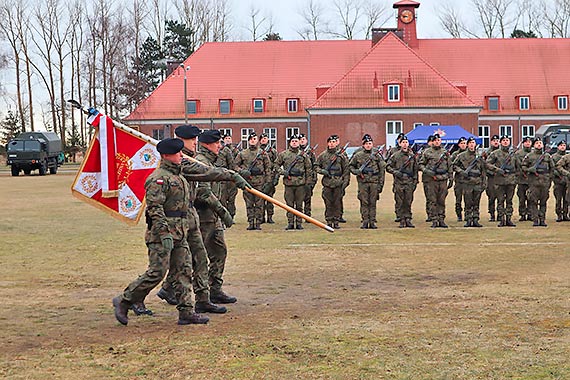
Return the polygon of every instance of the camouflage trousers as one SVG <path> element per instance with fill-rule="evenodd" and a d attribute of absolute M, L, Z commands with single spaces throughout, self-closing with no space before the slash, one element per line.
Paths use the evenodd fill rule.
<path fill-rule="evenodd" d="M 547 203 L 549 196 L 550 182 L 547 184 L 537 184 L 529 185 L 529 207 L 531 216 L 533 221 L 536 221 L 541 219 L 545 219 L 546 212 L 547 208 Z"/>
<path fill-rule="evenodd" d="M 528 201 L 528 191 L 529 187 L 526 183 L 524 184 L 518 184 L 517 187 L 517 195 L 519 202 L 518 210 L 519 216 L 525 216 L 530 215 L 530 213 Z"/>
<path fill-rule="evenodd" d="M 234 217 L 236 213 L 236 208 L 235 201 L 237 194 L 238 190 L 234 182 L 228 181 L 223 183 L 222 192 L 220 199 L 220 201 L 224 207 L 228 210 L 231 216 Z"/>
<path fill-rule="evenodd" d="M 412 219 L 412 206 L 414 194 L 417 184 L 414 182 L 405 183 L 401 182 L 397 183 L 395 182 L 393 186 L 392 190 L 394 194 L 396 217 L 400 219 Z"/>
<path fill-rule="evenodd" d="M 464 220 L 467 221 L 478 221 L 480 218 L 480 202 L 483 191 L 483 184 L 464 184 L 464 189 L 463 193 L 465 205 Z"/>
<path fill-rule="evenodd" d="M 495 189 L 495 180 L 494 176 L 489 176 L 487 185 L 486 192 L 488 199 L 488 213 L 491 214 L 495 214 L 497 201 L 497 197 Z"/>
<path fill-rule="evenodd" d="M 509 217 L 513 216 L 513 199 L 516 185 L 512 184 L 501 184 L 499 185 L 495 184 L 495 188 L 494 192 L 497 199 L 497 217 L 500 218 L 504 216 Z"/>
<path fill-rule="evenodd" d="M 361 222 L 370 224 L 373 223 L 375 224 L 377 220 L 376 217 L 376 207 L 379 196 L 378 189 L 378 183 L 370 183 L 358 182 L 358 194 L 357 196 L 360 202 L 360 206 Z"/>
<path fill-rule="evenodd" d="M 311 216 L 312 208 L 312 198 L 315 185 L 311 185 L 305 185 L 305 197 L 303 203 L 303 211 L 306 215 Z"/>
<path fill-rule="evenodd" d="M 300 185 L 298 186 L 285 186 L 284 194 L 284 198 L 287 205 L 295 209 L 300 212 L 304 212 L 302 208 L 305 197 L 305 185 Z M 296 221 L 297 224 L 301 224 L 303 219 L 299 217 L 290 212 L 287 212 L 287 216 L 288 224 L 292 224 Z"/>
<path fill-rule="evenodd" d="M 425 197 L 426 209 L 426 216 L 427 214 L 429 220 L 430 216 L 430 210 L 432 207 L 432 203 L 430 197 L 429 199 L 427 195 L 428 193 L 428 183 L 430 182 L 423 182 L 423 188 Z"/>
<path fill-rule="evenodd" d="M 264 200 L 257 196 L 246 191 L 243 191 L 243 196 L 246 206 L 247 219 L 249 223 L 259 223 L 263 217 L 263 206 Z M 261 191 L 258 187 L 254 185 L 254 188 Z"/>
<path fill-rule="evenodd" d="M 342 186 L 335 187 L 333 188 L 324 186 L 322 190 L 322 198 L 325 204 L 325 216 L 326 222 L 330 224 L 333 223 L 338 222 L 341 216 L 341 206 L 342 202 L 343 190 Z"/>
<path fill-rule="evenodd" d="M 431 221 L 444 221 L 445 217 L 445 202 L 448 192 L 447 183 L 449 182 L 446 180 L 441 180 L 439 181 L 432 181 L 428 182 L 426 198 L 431 202 L 431 207 L 428 215 Z"/>
<path fill-rule="evenodd" d="M 200 223 L 200 229 L 207 253 L 206 262 L 210 264 L 206 266 L 205 272 L 200 275 L 205 278 L 209 286 L 210 291 L 212 294 L 219 293 L 221 290 L 223 282 L 223 276 L 227 255 L 227 248 L 224 235 L 224 229 L 219 221 L 214 223 Z"/>
<path fill-rule="evenodd" d="M 466 204 L 465 197 L 465 192 L 468 185 L 464 183 L 456 181 L 454 186 L 455 202 L 455 211 L 458 218 L 461 217 L 463 210 L 463 204 Z"/>
<path fill-rule="evenodd" d="M 274 215 L 274 207 L 273 203 L 264 200 L 263 203 L 263 217 L 267 216 L 268 219 Z M 272 186 L 269 192 L 265 193 L 267 195 L 271 197 L 273 197 L 276 191 L 275 186 Z"/>
<path fill-rule="evenodd" d="M 561 216 L 568 215 L 569 203 L 568 194 L 569 188 L 567 182 L 555 182 L 553 191 L 555 199 L 555 207 L 556 215 L 560 217 Z"/>
<path fill-rule="evenodd" d="M 175 241 L 173 250 L 169 253 L 164 249 L 161 243 L 147 243 L 149 260 L 149 264 L 145 273 L 141 275 L 126 288 L 122 295 L 122 299 L 130 304 L 142 302 L 152 289 L 160 283 L 168 271 L 170 279 L 170 283 L 179 302 L 177 306 L 178 310 L 192 310 L 193 308 L 191 293 L 192 266 L 187 241 Z"/>

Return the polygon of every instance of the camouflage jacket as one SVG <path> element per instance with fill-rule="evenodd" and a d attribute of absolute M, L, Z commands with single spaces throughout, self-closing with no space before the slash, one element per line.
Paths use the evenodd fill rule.
<path fill-rule="evenodd" d="M 267 148 L 267 146 L 265 145 L 260 145 L 261 149 L 265 150 L 268 158 L 271 165 L 271 175 L 272 177 L 276 174 L 278 169 L 275 163 L 277 159 L 278 153 L 276 149 L 272 147 Z"/>
<path fill-rule="evenodd" d="M 500 149 L 500 146 L 495 148 L 496 147 L 490 146 L 485 152 L 484 150 L 483 157 L 486 161 L 487 160 L 491 154 L 495 151 Z M 495 176 L 495 172 L 488 170 L 487 172 L 487 176 L 489 177 L 493 177 Z"/>
<path fill-rule="evenodd" d="M 198 183 L 196 182 L 219 181 L 233 181 L 232 172 L 223 168 L 209 168 L 209 167 L 199 163 L 185 158 L 182 162 L 181 169 L 181 173 L 188 182 L 190 186 L 189 199 L 192 203 L 196 198 L 196 194 Z M 194 157 L 195 153 L 184 149 L 183 153 L 191 157 Z"/>
<path fill-rule="evenodd" d="M 311 163 L 312 172 L 312 176 L 309 182 L 308 181 L 308 185 L 314 186 L 316 184 L 317 180 L 317 172 L 314 168 L 316 160 L 316 156 L 311 148 L 309 148 L 309 150 L 305 153 L 309 159 Z M 306 147 L 302 146 L 299 147 L 304 151 L 305 151 Z"/>
<path fill-rule="evenodd" d="M 234 161 L 233 148 L 230 146 L 224 146 L 220 151 L 218 155 L 217 159 L 215 163 L 215 166 L 222 167 L 228 169 L 234 170 L 235 166 Z"/>
<path fill-rule="evenodd" d="M 463 149 L 458 149 L 451 153 L 450 160 L 453 169 L 453 164 L 455 161 L 458 155 L 466 151 L 467 149 L 461 150 Z M 458 183 L 465 183 L 465 179 L 460 176 L 458 177 L 456 176 L 454 171 L 452 171 L 452 176 L 454 180 Z"/>
<path fill-rule="evenodd" d="M 557 149 L 556 153 L 552 154 L 551 158 L 552 158 L 554 168 L 553 171 L 553 180 L 555 184 L 562 184 L 567 182 L 566 178 L 563 174 L 558 168 L 557 165 L 560 160 L 566 156 L 566 152 L 564 151 L 562 152 L 558 150 Z"/>
<path fill-rule="evenodd" d="M 394 185 L 398 186 L 406 184 L 417 184 L 418 180 L 418 164 L 414 153 L 410 148 L 406 153 L 401 149 L 391 155 L 386 165 L 386 171 L 389 173 L 394 175 Z M 403 173 L 401 177 L 397 173 L 397 172 Z"/>
<path fill-rule="evenodd" d="M 275 162 L 275 165 L 280 175 L 283 175 L 283 184 L 286 186 L 298 186 L 310 183 L 313 176 L 313 169 L 309 157 L 299 148 L 295 149 L 289 148 L 279 154 Z"/>
<path fill-rule="evenodd" d="M 250 147 L 238 153 L 235 161 L 236 169 L 241 172 L 245 170 L 249 171 L 251 175 L 243 177 L 252 185 L 257 188 L 261 187 L 265 183 L 272 181 L 271 172 L 272 167 L 266 153 L 257 147 Z"/>
<path fill-rule="evenodd" d="M 367 183 L 378 183 L 380 187 L 383 187 L 385 178 L 385 172 L 386 164 L 383 158 L 379 152 L 371 150 L 367 151 L 363 149 L 353 155 L 349 163 L 349 168 L 352 174 L 356 176 L 358 182 Z M 362 173 L 357 172 L 362 168 Z M 366 163 L 364 168 L 361 167 Z"/>
<path fill-rule="evenodd" d="M 453 169 L 455 173 L 455 178 L 458 182 L 473 185 L 481 185 L 485 182 L 484 178 L 486 171 L 486 162 L 481 156 L 477 156 L 476 152 L 468 150 L 468 149 L 458 154 L 453 162 Z M 464 172 L 469 169 L 468 173 Z"/>
<path fill-rule="evenodd" d="M 522 148 L 516 151 L 515 155 L 514 155 L 517 162 L 518 168 L 518 179 L 517 183 L 520 184 L 528 184 L 528 181 L 527 174 L 522 171 L 522 162 L 524 158 L 527 154 L 531 152 L 531 148 L 527 148 L 523 147 Z"/>
<path fill-rule="evenodd" d="M 424 151 L 420 158 L 418 165 L 420 170 L 423 172 L 422 179 L 423 182 L 441 181 L 447 181 L 450 177 L 452 170 L 449 154 L 446 150 L 441 147 L 437 147 L 433 146 Z"/>
<path fill-rule="evenodd" d="M 557 162 L 556 167 L 557 171 L 566 178 L 567 181 L 570 181 L 570 155 L 566 154 Z"/>
<path fill-rule="evenodd" d="M 144 186 L 146 194 L 146 209 L 147 229 L 145 233 L 145 241 L 148 243 L 156 243 L 161 241 L 161 237 L 171 233 L 174 240 L 181 240 L 186 239 L 189 226 L 188 219 L 181 214 L 174 217 L 173 213 L 188 213 L 190 208 L 189 196 L 190 190 L 188 183 L 181 174 L 181 165 L 176 164 L 166 160 L 161 160 L 159 167 L 154 170 L 147 178 Z M 167 216 L 168 213 L 173 216 Z"/>
<path fill-rule="evenodd" d="M 495 173 L 495 184 L 502 185 L 513 185 L 517 184 L 517 179 L 519 171 L 519 165 L 513 153 L 509 151 L 509 147 L 502 147 L 499 149 L 495 150 L 488 156 L 486 161 L 489 165 L 487 167 L 488 171 Z M 504 170 L 504 174 L 497 173 L 500 169 Z"/>
<path fill-rule="evenodd" d="M 543 153 L 543 150 L 538 151 L 534 148 L 532 152 L 525 156 L 522 163 L 522 170 L 527 173 L 528 177 L 529 185 L 536 185 L 541 184 L 549 187 L 554 167 L 552 159 L 549 153 Z M 535 173 L 529 172 L 529 169 L 537 171 Z"/>
<path fill-rule="evenodd" d="M 348 161 L 346 157 L 338 152 L 336 149 L 327 149 L 318 156 L 316 161 L 315 168 L 318 172 L 318 173 L 323 175 L 322 180 L 322 185 L 329 188 L 343 187 L 348 181 L 348 177 L 350 176 L 350 172 L 348 168 Z"/>

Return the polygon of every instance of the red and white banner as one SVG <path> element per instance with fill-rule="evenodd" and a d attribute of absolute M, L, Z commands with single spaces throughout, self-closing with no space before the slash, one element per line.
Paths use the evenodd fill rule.
<path fill-rule="evenodd" d="M 145 193 L 144 184 L 146 179 L 158 165 L 160 157 L 151 138 L 145 139 L 138 136 L 136 131 L 129 132 L 127 127 L 117 128 L 117 124 L 110 118 L 100 113 L 89 117 L 88 121 L 96 130 L 95 135 L 90 144 L 86 157 L 83 162 L 72 186 L 72 194 L 82 200 L 102 209 L 118 219 L 131 224 L 136 224 L 140 219 L 144 210 L 145 200 Z"/>

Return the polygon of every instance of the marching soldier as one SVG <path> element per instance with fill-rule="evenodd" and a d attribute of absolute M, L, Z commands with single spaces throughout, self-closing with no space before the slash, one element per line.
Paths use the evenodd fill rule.
<path fill-rule="evenodd" d="M 218 157 L 219 166 L 231 170 L 235 170 L 235 157 L 238 151 L 237 147 L 232 142 L 232 137 L 230 134 L 226 134 L 223 138 L 224 146 Z M 222 185 L 223 191 L 220 200 L 223 206 L 227 208 L 233 218 L 235 218 L 236 211 L 235 200 L 237 193 L 237 188 L 233 182 L 224 182 Z"/>
<path fill-rule="evenodd" d="M 277 174 L 275 163 L 278 154 L 276 149 L 269 145 L 269 137 L 267 133 L 262 133 L 260 136 L 260 148 L 267 153 L 271 168 L 270 173 L 271 180 L 263 185 L 263 192 L 267 195 L 271 197 L 275 194 L 276 189 L 275 188 L 276 184 L 274 180 Z M 273 203 L 263 200 L 263 215 L 261 223 L 266 223 L 273 224 L 274 207 Z"/>
<path fill-rule="evenodd" d="M 552 159 L 549 153 L 545 152 L 542 140 L 539 138 L 535 138 L 533 144 L 533 150 L 523 159 L 522 166 L 522 170 L 527 174 L 529 182 L 529 206 L 533 222 L 533 226 L 547 227 L 545 221 L 547 206 L 547 201 L 549 197 L 549 191 L 553 169 L 553 164 Z"/>
<path fill-rule="evenodd" d="M 361 226 L 362 229 L 377 229 L 376 222 L 376 203 L 384 185 L 385 169 L 385 163 L 379 151 L 373 151 L 373 140 L 371 136 L 367 134 L 362 138 L 362 145 L 363 149 L 353 155 L 349 164 L 350 172 L 356 176 L 358 184 L 358 198 L 360 202 Z"/>
<path fill-rule="evenodd" d="M 411 223 L 412 215 L 412 205 L 414 192 L 417 186 L 418 180 L 418 167 L 415 153 L 410 149 L 408 139 L 404 136 L 400 142 L 400 149 L 389 158 L 386 167 L 386 171 L 394 176 L 393 190 L 396 208 L 396 216 L 400 223 L 400 228 L 412 228 L 416 227 Z"/>
<path fill-rule="evenodd" d="M 432 206 L 431 201 L 427 196 L 428 190 L 428 183 L 427 181 L 423 181 L 423 175 L 422 177 L 423 189 L 424 191 L 426 207 L 426 216 L 427 214 L 426 222 L 431 222 L 430 215 L 430 210 Z M 434 137 L 433 135 L 429 135 L 427 139 L 427 146 L 429 146 L 420 153 L 422 154 L 427 150 L 433 146 Z M 421 157 L 421 154 L 418 159 L 418 162 Z M 398 221 L 397 217 L 395 221 Z"/>
<path fill-rule="evenodd" d="M 557 167 L 557 164 L 562 158 L 566 156 L 566 142 L 562 140 L 557 145 L 557 151 L 552 156 L 553 163 L 554 167 L 553 174 L 554 189 L 555 203 L 556 207 L 555 208 L 557 217 L 556 222 L 561 222 L 568 219 L 569 204 L 567 195 L 568 191 L 568 180 Z"/>
<path fill-rule="evenodd" d="M 422 179 L 426 184 L 427 190 L 426 198 L 429 198 L 431 205 L 429 214 L 429 218 L 432 222 L 431 228 L 448 228 L 445 222 L 445 202 L 448 192 L 448 182 L 451 170 L 452 170 L 448 152 L 441 146 L 441 139 L 439 134 L 434 134 L 433 146 L 425 151 L 422 155 L 419 162 L 419 169 L 423 172 Z"/>
<path fill-rule="evenodd" d="M 518 175 L 517 188 L 517 195 L 519 202 L 518 210 L 519 214 L 519 221 L 530 221 L 531 219 L 530 213 L 528 205 L 528 181 L 527 174 L 522 171 L 522 162 L 525 156 L 531 152 L 532 140 L 530 137 L 524 137 L 521 142 L 522 148 L 518 150 L 515 154 L 515 158 L 519 169 Z"/>
<path fill-rule="evenodd" d="M 343 188 L 347 174 L 349 173 L 348 166 L 348 162 L 345 155 L 341 154 L 336 147 L 334 135 L 327 138 L 327 149 L 318 156 L 315 167 L 318 173 L 322 175 L 322 195 L 325 205 L 325 218 L 328 225 L 333 228 L 340 229 L 339 222 L 341 216 L 341 205 L 343 193 Z"/>
<path fill-rule="evenodd" d="M 486 192 L 488 199 L 488 212 L 490 215 L 489 221 L 494 223 L 495 219 L 495 213 L 497 206 L 497 197 L 495 191 L 495 173 L 491 171 L 487 171 L 487 183 Z M 493 151 L 500 149 L 499 145 L 500 141 L 499 135 L 493 135 L 490 141 L 490 146 L 484 154 L 487 159 Z"/>
<path fill-rule="evenodd" d="M 303 211 L 305 215 L 311 216 L 312 208 L 312 198 L 314 190 L 317 180 L 317 174 L 315 170 L 312 170 L 312 177 L 305 187 L 305 198 L 303 204 Z M 302 149 L 309 158 L 311 162 L 311 166 L 313 169 L 316 161 L 316 156 L 314 150 L 317 148 L 308 146 L 308 141 L 304 133 L 299 135 L 300 141 L 300 149 Z"/>
<path fill-rule="evenodd" d="M 487 161 L 489 165 L 489 171 L 495 172 L 493 183 L 495 187 L 494 194 L 497 199 L 497 219 L 499 222 L 498 227 L 515 227 L 516 225 L 512 222 L 513 208 L 513 199 L 517 181 L 518 167 L 517 161 L 514 157 L 514 153 L 513 149 L 510 145 L 510 139 L 507 135 L 500 138 L 500 148 L 494 151 L 488 156 Z"/>
<path fill-rule="evenodd" d="M 455 199 L 455 209 L 458 222 L 462 221 L 462 214 L 463 210 L 462 203 L 464 203 L 464 198 L 465 184 L 466 178 L 460 177 L 462 176 L 457 177 L 453 174 L 450 179 L 453 184 Z M 458 149 L 453 152 L 450 159 L 453 164 L 458 155 L 466 151 L 467 149 L 467 139 L 464 137 L 460 137 L 457 144 Z"/>
<path fill-rule="evenodd" d="M 477 155 L 476 148 L 476 140 L 471 136 L 467 141 L 467 147 L 465 151 L 458 154 L 456 158 L 453 162 L 453 167 L 455 174 L 456 183 L 461 183 L 463 188 L 462 191 L 465 202 L 465 222 L 464 227 L 483 227 L 479 222 L 480 216 L 480 201 L 482 193 L 484 189 L 485 162 Z"/>
<path fill-rule="evenodd" d="M 235 162 L 236 168 L 243 177 L 257 190 L 262 191 L 265 184 L 273 180 L 271 177 L 271 164 L 265 152 L 258 147 L 258 135 L 253 131 L 248 138 L 248 148 L 241 151 L 237 156 Z M 248 192 L 243 192 L 244 199 L 246 204 L 248 224 L 247 230 L 261 230 L 261 223 L 263 216 L 263 200 Z"/>
<path fill-rule="evenodd" d="M 284 197 L 287 205 L 301 212 L 305 198 L 305 189 L 308 182 L 309 184 L 313 176 L 313 171 L 310 159 L 299 147 L 300 141 L 298 135 L 293 135 L 290 139 L 288 149 L 280 153 L 275 161 L 275 165 L 278 175 L 283 175 L 284 191 Z M 302 219 L 290 212 L 287 212 L 288 225 L 285 230 L 291 230 L 293 229 L 302 230 Z"/>
<path fill-rule="evenodd" d="M 566 181 L 567 185 L 566 192 L 565 196 L 567 200 L 570 200 L 570 155 L 566 154 L 556 163 L 556 168 L 559 173 Z M 570 217 L 568 213 L 570 210 L 566 209 L 566 213 L 562 216 L 564 221 L 570 221 Z"/>

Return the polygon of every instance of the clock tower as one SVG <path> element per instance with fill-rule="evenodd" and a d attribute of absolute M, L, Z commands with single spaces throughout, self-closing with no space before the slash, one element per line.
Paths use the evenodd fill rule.
<path fill-rule="evenodd" d="M 412 0 L 401 0 L 393 4 L 393 8 L 397 9 L 397 29 L 403 31 L 403 41 L 411 48 L 416 48 L 419 46 L 416 29 L 416 10 L 420 5 L 420 3 Z"/>

